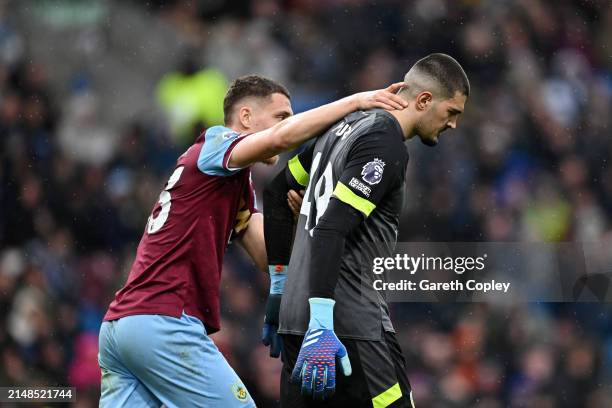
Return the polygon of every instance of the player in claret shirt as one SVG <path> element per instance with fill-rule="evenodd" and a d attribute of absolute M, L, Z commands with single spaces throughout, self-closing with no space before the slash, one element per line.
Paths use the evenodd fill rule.
<path fill-rule="evenodd" d="M 233 235 L 262 269 L 267 267 L 261 215 L 255 213 L 249 166 L 257 162 L 269 160 L 311 138 L 351 111 L 377 107 L 392 109 L 402 108 L 403 100 L 393 93 L 403 84 L 395 84 L 384 90 L 359 93 L 293 117 L 288 91 L 281 85 L 259 76 L 246 76 L 233 81 L 224 100 L 225 126 L 211 127 L 180 157 L 149 218 L 126 284 L 118 291 L 105 316 L 100 332 L 99 362 L 102 372 L 100 407 L 146 406 L 187 407 L 250 407 L 255 405 L 243 384 L 208 336 L 220 329 L 219 286 L 222 262 L 226 246 Z"/>

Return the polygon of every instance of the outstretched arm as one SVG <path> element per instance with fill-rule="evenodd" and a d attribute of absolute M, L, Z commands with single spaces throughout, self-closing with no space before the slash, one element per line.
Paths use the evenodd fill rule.
<path fill-rule="evenodd" d="M 234 148 L 229 159 L 228 168 L 243 168 L 291 149 L 314 137 L 340 119 L 353 111 L 377 108 L 392 110 L 403 109 L 407 106 L 407 102 L 395 92 L 405 85 L 402 81 L 391 85 L 385 89 L 359 93 L 302 113 L 289 118 L 268 129 L 253 134 L 243 139 Z"/>

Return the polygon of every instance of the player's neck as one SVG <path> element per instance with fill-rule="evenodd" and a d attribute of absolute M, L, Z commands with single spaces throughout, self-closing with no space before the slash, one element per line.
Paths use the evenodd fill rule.
<path fill-rule="evenodd" d="M 239 123 L 228 123 L 224 126 L 240 134 L 250 133 L 254 133 L 248 129 L 244 127 Z"/>
<path fill-rule="evenodd" d="M 387 110 L 388 113 L 395 117 L 401 127 L 404 138 L 404 140 L 407 140 L 414 136 L 415 134 L 414 130 L 415 122 L 408 113 L 409 112 L 405 109 L 401 111 L 395 110 Z"/>

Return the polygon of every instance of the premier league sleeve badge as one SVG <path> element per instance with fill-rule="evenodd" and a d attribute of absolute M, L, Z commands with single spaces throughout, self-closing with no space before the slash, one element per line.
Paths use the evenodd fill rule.
<path fill-rule="evenodd" d="M 374 160 L 367 163 L 362 167 L 361 175 L 363 180 L 367 183 L 371 185 L 375 185 L 379 183 L 382 179 L 385 164 L 386 163 L 376 157 Z"/>

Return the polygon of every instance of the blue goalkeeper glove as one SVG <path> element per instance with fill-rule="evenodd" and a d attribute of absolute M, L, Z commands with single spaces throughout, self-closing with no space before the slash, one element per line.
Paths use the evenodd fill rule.
<path fill-rule="evenodd" d="M 282 339 L 277 332 L 279 324 L 279 316 L 280 306 L 286 278 L 286 266 L 282 265 L 270 265 L 269 270 L 271 283 L 270 286 L 270 293 L 267 300 L 266 309 L 262 334 L 262 341 L 264 345 L 270 347 L 270 357 L 278 358 L 282 350 Z"/>
<path fill-rule="evenodd" d="M 331 397 L 335 393 L 336 373 L 336 359 L 344 375 L 349 377 L 352 371 L 350 361 L 345 346 L 340 342 L 333 329 L 333 307 L 335 303 L 334 299 L 318 298 L 310 298 L 310 320 L 308 330 L 305 335 L 296 363 L 291 376 L 291 383 L 301 384 L 301 391 L 303 395 L 311 396 L 318 401 Z"/>

